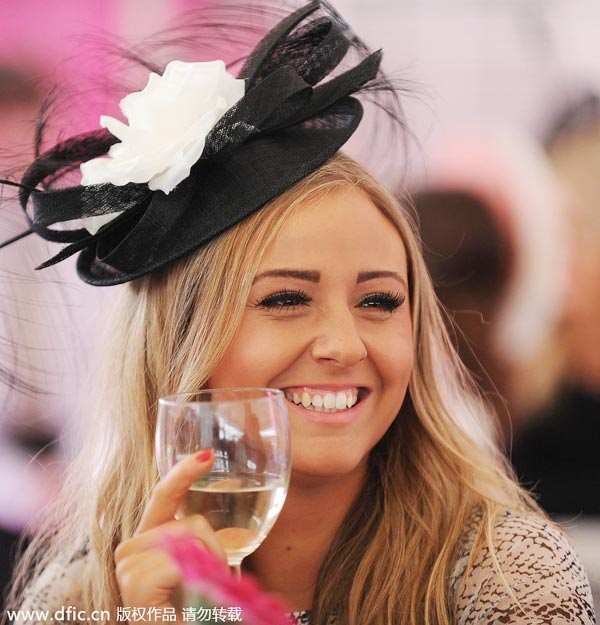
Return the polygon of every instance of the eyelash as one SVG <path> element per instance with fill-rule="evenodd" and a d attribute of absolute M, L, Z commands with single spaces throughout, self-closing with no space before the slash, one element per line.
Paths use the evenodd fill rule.
<path fill-rule="evenodd" d="M 282 310 L 286 309 L 291 310 L 295 309 L 300 306 L 307 306 L 312 300 L 311 296 L 300 290 L 281 290 L 257 301 L 254 306 L 258 308 L 264 308 L 270 310 Z"/>
<path fill-rule="evenodd" d="M 269 310 L 293 310 L 299 307 L 308 305 L 313 299 L 303 291 L 299 290 L 282 290 L 257 301 L 253 306 L 257 308 L 263 308 Z M 391 313 L 400 307 L 405 301 L 405 297 L 402 293 L 386 292 L 377 292 L 364 297 L 357 306 L 368 309 L 379 309 L 384 312 Z"/>
<path fill-rule="evenodd" d="M 402 293 L 386 292 L 378 292 L 366 296 L 361 302 L 362 307 L 367 308 L 379 308 L 385 312 L 392 313 L 404 303 L 405 297 Z"/>

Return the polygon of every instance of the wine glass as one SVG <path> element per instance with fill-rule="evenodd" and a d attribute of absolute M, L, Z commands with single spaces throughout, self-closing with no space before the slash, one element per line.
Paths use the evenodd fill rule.
<path fill-rule="evenodd" d="M 290 472 L 290 441 L 285 396 L 279 389 L 241 388 L 236 389 L 210 389 L 173 395 L 159 399 L 158 417 L 156 435 L 156 455 L 159 472 L 162 478 L 183 457 L 204 449 L 213 449 L 214 461 L 210 471 L 195 482 L 184 497 L 176 518 L 199 513 L 203 515 L 212 526 L 226 554 L 229 566 L 240 576 L 242 560 L 260 545 L 277 519 L 287 494 Z"/>

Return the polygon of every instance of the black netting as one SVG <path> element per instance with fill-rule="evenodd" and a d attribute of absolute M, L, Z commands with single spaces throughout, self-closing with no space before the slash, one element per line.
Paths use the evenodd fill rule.
<path fill-rule="evenodd" d="M 315 85 L 337 67 L 344 57 L 349 47 L 350 43 L 333 22 L 330 18 L 319 18 L 310 24 L 300 28 L 275 46 L 270 55 L 260 68 L 258 74 L 254 79 L 254 84 L 258 84 L 263 79 L 279 67 L 286 65 L 293 67 L 302 78 L 311 85 Z"/>

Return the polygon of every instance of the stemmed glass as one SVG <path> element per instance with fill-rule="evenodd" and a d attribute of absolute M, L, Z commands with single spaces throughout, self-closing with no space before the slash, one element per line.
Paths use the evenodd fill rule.
<path fill-rule="evenodd" d="M 173 395 L 160 399 L 156 435 L 156 455 L 159 472 L 162 478 L 183 457 L 204 449 L 213 449 L 214 461 L 209 473 L 198 479 L 183 498 L 177 517 L 200 513 L 209 521 L 226 553 L 229 565 L 239 578 L 242 560 L 260 545 L 272 527 L 283 505 L 288 489 L 290 470 L 290 443 L 286 404 L 283 393 L 275 389 L 241 388 L 237 389 L 210 389 Z"/>

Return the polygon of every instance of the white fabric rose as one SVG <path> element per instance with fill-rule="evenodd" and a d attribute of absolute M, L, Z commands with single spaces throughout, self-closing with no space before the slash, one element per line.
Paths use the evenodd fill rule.
<path fill-rule="evenodd" d="M 189 63 L 180 61 L 169 62 L 162 76 L 151 72 L 146 86 L 142 91 L 131 93 L 121 100 L 120 107 L 130 125 L 109 116 L 101 116 L 99 124 L 120 140 L 109 149 L 108 157 L 95 158 L 81 165 L 82 185 L 109 183 L 120 186 L 129 183 L 148 183 L 150 190 L 160 190 L 167 194 L 179 183 L 189 176 L 191 167 L 199 160 L 204 149 L 206 137 L 224 113 L 243 97 L 245 88 L 244 80 L 235 78 L 227 72 L 223 61 Z M 92 233 L 117 215 L 113 214 L 82 219 L 84 226 Z"/>

